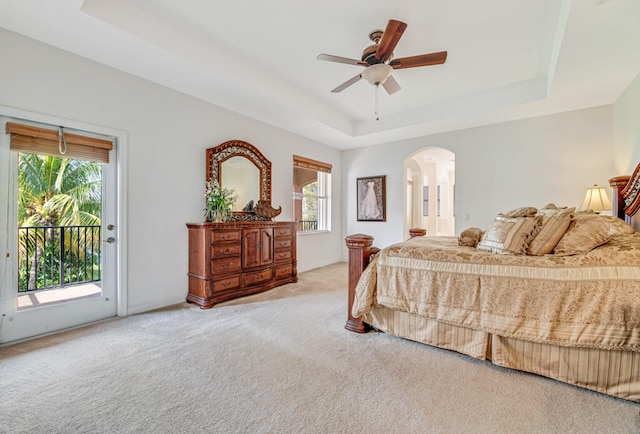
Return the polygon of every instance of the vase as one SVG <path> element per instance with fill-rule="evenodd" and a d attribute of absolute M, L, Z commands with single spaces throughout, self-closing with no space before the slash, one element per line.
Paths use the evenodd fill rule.
<path fill-rule="evenodd" d="M 222 223 L 226 220 L 224 211 L 220 210 L 208 210 L 206 214 L 206 218 L 208 222 L 218 223 Z"/>

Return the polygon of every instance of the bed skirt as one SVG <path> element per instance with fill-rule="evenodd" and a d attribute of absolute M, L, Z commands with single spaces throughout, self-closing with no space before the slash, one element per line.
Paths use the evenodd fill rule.
<path fill-rule="evenodd" d="M 499 366 L 536 374 L 631 401 L 640 402 L 640 353 L 629 351 L 565 347 L 508 338 L 459 326 L 445 324 L 409 313 L 394 310 L 381 306 L 376 306 L 368 313 L 364 314 L 362 320 L 366 323 L 381 331 L 403 338 L 458 352 L 482 360 L 488 360 Z"/>

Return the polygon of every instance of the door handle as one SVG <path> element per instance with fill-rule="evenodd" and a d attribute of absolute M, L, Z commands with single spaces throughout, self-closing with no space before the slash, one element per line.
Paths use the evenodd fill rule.
<path fill-rule="evenodd" d="M 113 237 L 109 237 L 104 241 L 107 243 L 113 243 L 115 242 L 115 238 Z"/>

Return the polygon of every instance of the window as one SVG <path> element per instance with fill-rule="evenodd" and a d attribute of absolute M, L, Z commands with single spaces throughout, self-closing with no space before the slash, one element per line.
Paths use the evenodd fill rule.
<path fill-rule="evenodd" d="M 326 231 L 330 230 L 330 200 L 329 193 L 331 189 L 330 181 L 331 177 L 331 165 L 317 161 L 293 155 L 293 187 L 294 217 L 298 225 L 298 232 L 305 232 Z"/>
<path fill-rule="evenodd" d="M 429 216 L 429 186 L 424 186 L 423 189 L 423 216 Z"/>

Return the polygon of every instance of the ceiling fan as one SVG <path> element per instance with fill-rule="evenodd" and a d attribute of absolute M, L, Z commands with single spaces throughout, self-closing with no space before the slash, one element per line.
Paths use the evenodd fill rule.
<path fill-rule="evenodd" d="M 401 90 L 400 86 L 392 75 L 393 70 L 441 64 L 445 63 L 447 56 L 447 51 L 437 52 L 395 59 L 392 56 L 394 50 L 407 26 L 406 23 L 391 19 L 384 30 L 377 29 L 370 32 L 369 37 L 374 43 L 366 48 L 363 52 L 360 60 L 325 54 L 319 54 L 316 59 L 366 67 L 364 71 L 343 83 L 330 92 L 336 93 L 340 92 L 363 78 L 371 84 L 377 86 L 382 85 L 389 95 Z"/>

